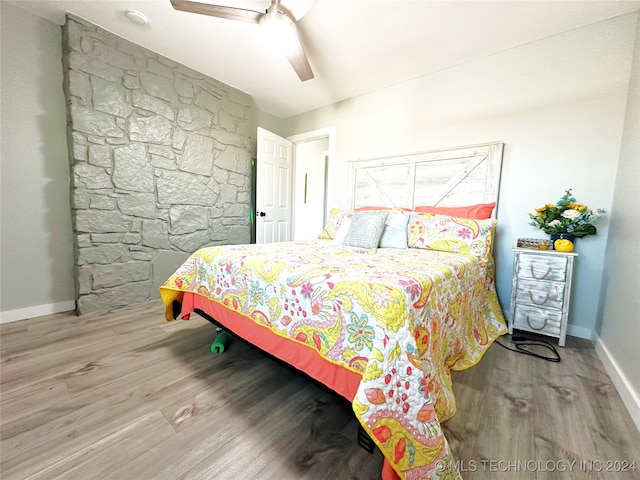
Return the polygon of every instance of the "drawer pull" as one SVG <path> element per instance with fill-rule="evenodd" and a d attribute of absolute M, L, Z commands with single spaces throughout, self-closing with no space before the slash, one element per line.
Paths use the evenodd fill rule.
<path fill-rule="evenodd" d="M 542 280 L 546 278 L 549 274 L 551 271 L 551 267 L 548 267 L 546 272 L 541 276 L 536 276 L 533 266 L 532 264 L 530 267 L 531 275 L 534 279 L 538 280 Z"/>
<path fill-rule="evenodd" d="M 547 323 L 547 318 L 544 319 L 544 322 L 542 326 L 540 327 L 534 327 L 531 323 L 529 317 L 529 316 L 526 317 L 527 323 L 531 329 L 536 330 L 542 330 L 546 327 Z"/>
<path fill-rule="evenodd" d="M 531 291 L 529 291 L 529 296 L 532 303 L 539 306 L 545 305 L 549 299 L 549 294 L 547 291 L 546 297 L 540 302 L 539 302 L 535 300 Z"/>

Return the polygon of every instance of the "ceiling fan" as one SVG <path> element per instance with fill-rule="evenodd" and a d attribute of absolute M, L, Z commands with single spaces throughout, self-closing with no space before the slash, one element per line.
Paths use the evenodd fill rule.
<path fill-rule="evenodd" d="M 296 23 L 306 11 L 296 12 L 297 16 L 279 0 L 272 0 L 270 5 L 265 12 L 261 12 L 248 9 L 204 3 L 188 0 L 170 0 L 174 9 L 187 12 L 246 22 L 259 24 L 271 38 L 276 38 L 277 43 L 287 45 L 284 49 L 287 58 L 302 82 L 315 78 L 297 33 Z M 307 2 L 310 8 L 312 2 Z"/>

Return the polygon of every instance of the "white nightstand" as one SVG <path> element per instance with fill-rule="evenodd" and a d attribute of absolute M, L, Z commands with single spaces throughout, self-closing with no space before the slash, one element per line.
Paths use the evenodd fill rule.
<path fill-rule="evenodd" d="M 577 254 L 554 251 L 536 250 L 524 248 L 514 248 L 514 265 L 509 328 L 509 333 L 513 333 L 514 329 L 527 331 L 559 338 L 559 346 L 564 346 L 566 336 L 574 260 Z"/>

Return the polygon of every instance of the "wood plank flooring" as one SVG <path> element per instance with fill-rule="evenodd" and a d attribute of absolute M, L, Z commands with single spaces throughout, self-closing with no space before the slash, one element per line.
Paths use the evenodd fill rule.
<path fill-rule="evenodd" d="M 379 480 L 383 456 L 378 451 L 370 455 L 356 444 L 357 425 L 348 403 L 235 339 L 224 354 L 210 354 L 209 347 L 217 333 L 212 325 L 194 314 L 190 321 L 164 322 L 162 305 L 158 301 L 102 315 L 60 314 L 0 325 L 0 475 L 1 479 L 220 480 Z M 459 413 L 443 425 L 464 480 L 492 478 L 539 480 L 572 479 L 634 480 L 640 477 L 640 472 L 605 472 L 607 461 L 632 462 L 640 469 L 640 435 L 589 342 L 569 337 L 566 348 L 559 349 L 563 360 L 556 364 L 512 353 L 494 344 L 477 366 L 453 375 Z M 613 470 L 621 470 L 623 463 L 611 464 Z"/>

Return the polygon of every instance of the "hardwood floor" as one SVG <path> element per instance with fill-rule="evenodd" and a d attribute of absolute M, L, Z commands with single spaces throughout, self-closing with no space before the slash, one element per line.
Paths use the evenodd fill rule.
<path fill-rule="evenodd" d="M 159 301 L 103 315 L 60 314 L 0 325 L 0 477 L 4 479 L 113 479 L 319 480 L 380 479 L 382 454 L 369 454 L 356 444 L 357 425 L 348 403 L 235 339 L 224 354 L 210 354 L 209 347 L 217 333 L 212 325 L 194 314 L 190 321 L 164 322 L 162 306 Z M 516 354 L 494 345 L 476 367 L 453 374 L 459 413 L 443 426 L 465 480 L 490 478 L 521 479 L 637 479 L 640 472 L 604 472 L 608 461 L 634 461 L 640 470 L 640 435 L 590 344 L 583 340 L 569 338 L 560 363 L 552 363 Z M 615 471 L 623 466 L 611 463 Z"/>
<path fill-rule="evenodd" d="M 555 363 L 508 351 L 494 343 L 478 365 L 466 371 L 454 373 L 453 380 L 458 412 L 443 428 L 461 467 L 468 467 L 463 474 L 465 480 L 490 479 L 525 479 L 529 480 L 582 479 L 625 480 L 640 479 L 640 434 L 590 341 L 568 336 L 566 347 L 557 349 L 563 360 Z M 499 340 L 504 344 L 513 347 L 508 336 Z M 539 349 L 537 353 L 550 354 Z"/>

